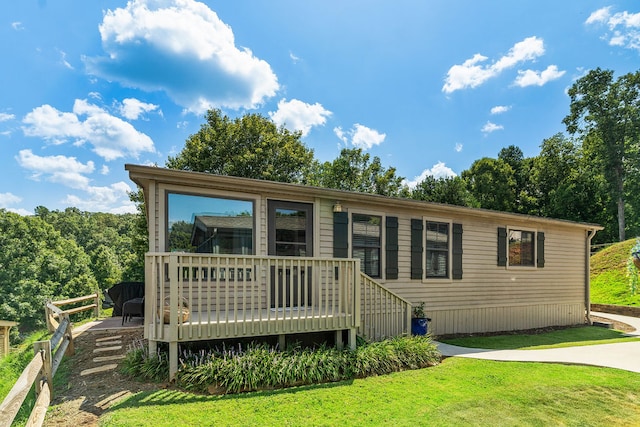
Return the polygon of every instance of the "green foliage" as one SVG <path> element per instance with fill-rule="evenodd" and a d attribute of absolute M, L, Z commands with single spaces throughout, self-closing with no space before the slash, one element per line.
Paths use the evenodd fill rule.
<path fill-rule="evenodd" d="M 264 344 L 252 344 L 245 348 L 239 347 L 219 350 L 194 352 L 183 351 L 180 358 L 181 366 L 177 375 L 177 381 L 180 386 L 188 390 L 206 392 L 212 387 L 228 393 L 235 393 L 263 389 L 278 388 L 338 381 L 360 377 L 386 374 L 407 369 L 416 369 L 438 364 L 441 355 L 429 337 L 401 337 L 383 341 L 359 345 L 355 351 L 337 349 L 323 346 L 315 349 L 293 346 L 281 352 Z M 166 371 L 158 365 L 167 366 L 166 358 L 155 356 L 150 358 L 144 349 L 139 348 L 130 352 L 124 362 L 124 372 L 130 375 L 153 379 L 159 379 L 158 375 Z"/>
<path fill-rule="evenodd" d="M 415 188 L 411 191 L 411 199 L 420 200 L 438 203 L 442 203 L 461 206 L 474 207 L 479 207 L 474 198 L 468 190 L 466 182 L 460 176 L 441 178 L 436 178 L 432 176 L 426 176 L 424 180 L 418 183 Z"/>
<path fill-rule="evenodd" d="M 598 68 L 590 71 L 574 83 L 568 92 L 571 101 L 570 112 L 563 121 L 569 133 L 582 135 L 585 151 L 595 160 L 594 166 L 599 166 L 616 204 L 619 240 L 625 240 L 625 198 L 627 194 L 628 180 L 638 180 L 639 171 L 637 167 L 640 141 L 640 72 L 626 74 L 613 81 L 613 70 L 602 70 Z"/>
<path fill-rule="evenodd" d="M 31 330 L 44 324 L 43 308 L 46 300 L 75 297 L 95 292 L 98 287 L 90 267 L 90 259 L 74 241 L 64 238 L 49 224 L 36 217 L 23 217 L 16 214 L 0 210 L 0 292 L 0 318 L 18 321 L 22 330 Z"/>
<path fill-rule="evenodd" d="M 508 163 L 501 159 L 495 159 L 486 157 L 475 161 L 472 165 L 470 169 L 462 172 L 462 176 L 467 183 L 469 192 L 482 208 L 510 212 L 517 212 L 516 203 L 517 197 L 515 173 L 513 169 Z"/>
<path fill-rule="evenodd" d="M 372 160 L 368 153 L 364 153 L 361 148 L 351 149 L 344 148 L 335 160 L 321 164 L 316 163 L 313 169 L 305 178 L 305 183 L 314 186 L 389 196 L 398 196 L 406 194 L 408 190 L 401 185 L 404 178 L 396 175 L 396 169 L 392 167 L 386 168 L 382 166 L 380 158 L 376 156 Z"/>
<path fill-rule="evenodd" d="M 206 121 L 197 133 L 189 137 L 183 150 L 176 157 L 168 157 L 167 168 L 186 170 L 283 182 L 300 182 L 313 161 L 313 151 L 307 148 L 300 140 L 301 132 L 292 133 L 283 127 L 278 128 L 271 120 L 258 114 L 248 114 L 232 120 L 218 109 L 207 111 Z"/>
<path fill-rule="evenodd" d="M 138 340 L 133 342 L 121 365 L 121 372 L 126 375 L 136 378 L 142 378 L 153 381 L 158 382 L 166 381 L 169 376 L 169 365 L 166 353 L 159 350 L 156 354 L 150 354 L 148 350 L 148 346 L 144 345 L 142 341 Z"/>

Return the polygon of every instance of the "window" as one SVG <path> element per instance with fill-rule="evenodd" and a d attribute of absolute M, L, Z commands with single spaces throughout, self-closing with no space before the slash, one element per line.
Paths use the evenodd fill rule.
<path fill-rule="evenodd" d="M 377 278 L 381 276 L 380 262 L 381 248 L 381 217 L 361 214 L 352 214 L 352 238 L 353 258 L 360 259 L 361 263 L 361 271 L 370 276 Z"/>
<path fill-rule="evenodd" d="M 174 193 L 168 193 L 167 198 L 167 247 L 170 252 L 188 252 L 222 254 L 253 254 L 254 207 L 252 201 L 202 196 Z"/>
<path fill-rule="evenodd" d="M 434 222 L 426 221 L 426 278 L 449 278 L 449 223 Z"/>
<path fill-rule="evenodd" d="M 535 266 L 534 249 L 534 240 L 535 234 L 533 231 L 513 230 L 509 230 L 508 245 L 508 261 L 510 266 Z"/>
<path fill-rule="evenodd" d="M 537 230 L 508 229 L 505 227 L 498 227 L 497 256 L 497 266 L 530 267 L 545 268 L 545 232 Z"/>

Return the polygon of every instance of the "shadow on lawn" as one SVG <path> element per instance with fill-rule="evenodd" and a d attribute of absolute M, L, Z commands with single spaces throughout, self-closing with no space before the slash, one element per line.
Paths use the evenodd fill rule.
<path fill-rule="evenodd" d="M 123 401 L 110 407 L 109 411 L 127 408 L 147 406 L 155 406 L 179 404 L 198 403 L 207 402 L 213 400 L 218 400 L 254 398 L 258 396 L 270 396 L 296 393 L 309 390 L 326 389 L 353 384 L 353 380 L 346 380 L 344 381 L 306 385 L 291 387 L 280 389 L 264 390 L 231 394 L 207 395 L 201 394 L 197 394 L 176 389 L 166 389 L 155 391 L 146 391 L 137 393 Z"/>

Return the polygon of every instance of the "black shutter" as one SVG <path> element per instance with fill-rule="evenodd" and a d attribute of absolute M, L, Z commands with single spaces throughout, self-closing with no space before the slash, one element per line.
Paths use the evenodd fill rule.
<path fill-rule="evenodd" d="M 335 212 L 333 215 L 333 256 L 336 258 L 349 258 L 348 249 L 348 212 Z"/>
<path fill-rule="evenodd" d="M 422 279 L 423 277 L 423 221 L 420 219 L 412 219 L 411 222 L 411 279 Z"/>
<path fill-rule="evenodd" d="M 398 217 L 386 217 L 386 258 L 385 279 L 398 279 Z"/>
<path fill-rule="evenodd" d="M 498 227 L 498 237 L 497 246 L 498 250 L 497 259 L 497 266 L 507 266 L 507 232 L 506 228 Z"/>
<path fill-rule="evenodd" d="M 463 252 L 462 241 L 462 237 L 463 231 L 462 224 L 453 223 L 452 258 L 452 277 L 454 280 L 458 280 L 462 279 L 463 272 L 462 265 L 462 256 Z"/>
<path fill-rule="evenodd" d="M 545 264 L 544 251 L 544 247 L 545 237 L 544 232 L 538 232 L 537 235 L 537 267 L 539 268 L 543 268 Z"/>

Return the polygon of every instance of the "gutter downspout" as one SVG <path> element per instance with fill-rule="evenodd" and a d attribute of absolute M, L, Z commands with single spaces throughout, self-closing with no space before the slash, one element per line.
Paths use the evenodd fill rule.
<path fill-rule="evenodd" d="M 585 267 L 585 297 L 586 319 L 589 325 L 591 325 L 590 310 L 590 257 L 591 255 L 590 250 L 591 242 L 598 230 L 592 229 L 587 232 L 586 246 Z"/>

